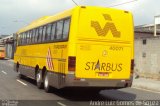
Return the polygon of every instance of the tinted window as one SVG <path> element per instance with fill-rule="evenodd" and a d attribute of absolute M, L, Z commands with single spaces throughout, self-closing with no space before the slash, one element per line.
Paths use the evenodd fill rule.
<path fill-rule="evenodd" d="M 42 41 L 45 41 L 46 39 L 46 28 L 48 27 L 44 26 L 43 29 L 43 37 Z"/>
<path fill-rule="evenodd" d="M 23 33 L 21 33 L 21 45 L 23 45 Z"/>
<path fill-rule="evenodd" d="M 56 27 L 56 23 L 53 23 L 52 25 L 51 36 L 51 40 L 54 40 L 55 38 Z"/>
<path fill-rule="evenodd" d="M 51 31 L 52 25 L 50 24 L 48 24 L 47 27 L 46 39 L 49 41 L 51 38 Z"/>
<path fill-rule="evenodd" d="M 21 41 L 22 37 L 21 39 L 22 35 L 20 33 L 18 41 L 18 45 L 21 45 Z"/>
<path fill-rule="evenodd" d="M 26 40 L 27 36 L 25 31 L 24 36 L 24 44 L 28 43 L 27 42 L 27 38 Z"/>
<path fill-rule="evenodd" d="M 43 27 L 39 27 L 39 31 L 38 38 L 38 42 L 41 42 L 42 37 Z"/>
<path fill-rule="evenodd" d="M 37 27 L 35 35 L 35 43 L 38 42 L 38 37 L 39 31 Z"/>
<path fill-rule="evenodd" d="M 68 19 L 64 21 L 63 36 L 63 39 L 67 39 L 68 37 L 70 25 L 70 19 Z"/>
<path fill-rule="evenodd" d="M 57 30 L 55 31 L 57 31 L 56 35 L 56 39 L 61 39 L 62 37 L 62 33 L 63 25 L 63 21 L 61 20 L 62 21 L 58 21 L 57 24 Z"/>
<path fill-rule="evenodd" d="M 26 32 L 26 37 L 27 41 L 26 44 L 30 43 L 29 42 L 29 32 Z"/>
<path fill-rule="evenodd" d="M 29 39 L 29 45 L 31 43 L 32 31 L 31 29 L 29 36 L 30 36 Z"/>
<path fill-rule="evenodd" d="M 30 37 L 29 39 L 29 43 L 32 43 L 32 30 L 28 32 L 31 32 L 29 33 Z"/>
<path fill-rule="evenodd" d="M 33 44 L 35 40 L 35 36 L 34 38 L 36 30 L 34 29 L 33 28 L 32 35 L 32 42 Z"/>

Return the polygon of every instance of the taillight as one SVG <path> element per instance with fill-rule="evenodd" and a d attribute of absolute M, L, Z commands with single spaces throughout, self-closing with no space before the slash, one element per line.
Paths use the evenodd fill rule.
<path fill-rule="evenodd" d="M 129 11 L 124 11 L 124 13 L 129 13 Z"/>
<path fill-rule="evenodd" d="M 68 58 L 68 71 L 75 71 L 76 61 L 76 57 L 70 56 Z"/>
<path fill-rule="evenodd" d="M 134 59 L 132 59 L 131 62 L 131 72 L 133 75 L 134 65 Z"/>

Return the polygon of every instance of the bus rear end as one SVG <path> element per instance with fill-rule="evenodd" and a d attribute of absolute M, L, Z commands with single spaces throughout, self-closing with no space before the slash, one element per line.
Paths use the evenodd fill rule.
<path fill-rule="evenodd" d="M 67 82 L 67 84 L 71 86 L 86 87 L 94 87 L 113 88 L 117 88 L 130 87 L 132 83 L 133 65 L 134 60 L 133 59 L 133 40 L 134 42 L 133 23 L 132 15 L 130 12 L 126 11 L 113 9 L 109 8 L 91 7 L 80 7 L 79 12 L 79 17 L 77 26 L 78 26 L 77 30 L 78 29 L 75 40 L 75 56 L 69 56 L 68 62 L 69 72 L 70 73 Z"/>

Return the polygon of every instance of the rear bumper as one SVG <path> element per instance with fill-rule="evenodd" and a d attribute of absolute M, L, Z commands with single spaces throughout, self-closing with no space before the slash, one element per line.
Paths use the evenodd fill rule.
<path fill-rule="evenodd" d="M 100 79 L 74 79 L 76 78 L 72 75 L 67 75 L 65 81 L 66 81 L 65 84 L 66 87 L 97 87 L 112 88 L 117 88 L 130 87 L 132 84 L 132 79 L 130 80 L 122 80 L 116 79 L 116 80 Z"/>
<path fill-rule="evenodd" d="M 56 73 L 50 72 L 49 77 L 50 86 L 51 86 L 55 87 L 59 89 L 67 87 L 89 87 L 104 88 L 108 89 L 106 88 L 111 89 L 109 88 L 115 89 L 129 87 L 131 87 L 132 83 L 132 78 L 129 80 L 125 80 L 117 79 L 113 80 L 103 79 L 76 79 L 74 75 L 72 74 L 67 74 L 67 75 Z"/>

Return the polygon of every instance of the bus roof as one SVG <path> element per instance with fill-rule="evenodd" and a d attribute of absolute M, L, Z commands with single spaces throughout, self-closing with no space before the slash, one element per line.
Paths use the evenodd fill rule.
<path fill-rule="evenodd" d="M 91 6 L 77 6 L 73 8 L 62 12 L 54 15 L 48 16 L 44 16 L 30 23 L 30 24 L 23 28 L 18 31 L 17 34 L 27 31 L 32 30 L 30 29 L 36 28 L 40 26 L 43 26 L 44 25 L 58 20 L 64 18 L 71 16 L 74 9 L 79 8 L 89 8 L 87 7 L 96 8 L 103 8 L 101 9 L 106 8 L 108 7 Z M 123 11 L 125 10 L 121 10 L 119 9 L 109 8 L 113 10 L 113 9 L 116 10 Z"/>
<path fill-rule="evenodd" d="M 27 31 L 40 26 L 43 25 L 56 21 L 63 18 L 71 16 L 73 9 L 73 8 L 62 12 L 55 15 L 48 16 L 44 16 L 36 20 L 35 20 L 25 27 L 21 29 L 17 32 L 17 34 Z"/>

